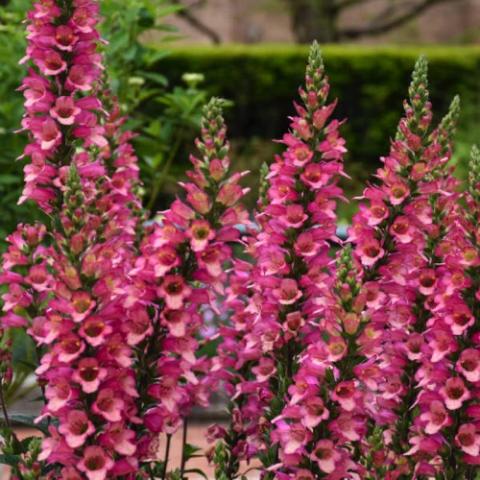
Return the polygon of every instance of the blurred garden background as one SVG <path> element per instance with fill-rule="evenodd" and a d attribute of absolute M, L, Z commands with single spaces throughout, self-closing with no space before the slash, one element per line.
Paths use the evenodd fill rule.
<path fill-rule="evenodd" d="M 118 96 L 124 110 L 130 112 L 129 126 L 137 132 L 136 146 L 141 162 L 145 203 L 152 211 L 162 209 L 177 191 L 176 181 L 182 177 L 199 123 L 200 109 L 210 95 L 222 96 L 232 102 L 227 115 L 233 147 L 233 157 L 238 169 L 251 169 L 252 192 L 256 192 L 257 173 L 263 162 L 269 162 L 279 147 L 271 139 L 280 137 L 285 130 L 292 110 L 291 101 L 302 78 L 308 43 L 315 39 L 321 41 L 334 96 L 339 98 L 337 117 L 347 119 L 344 128 L 349 150 L 346 168 L 352 179 L 343 185 L 351 196 L 360 192 L 362 183 L 378 166 L 379 158 L 388 151 L 388 142 L 400 114 L 410 72 L 418 54 L 427 54 L 430 64 L 431 91 L 435 114 L 443 115 L 453 95 L 459 93 L 462 99 L 462 118 L 457 138 L 456 158 L 462 175 L 471 144 L 477 140 L 480 111 L 480 0 L 103 0 L 103 35 L 110 44 L 107 55 L 112 89 Z M 0 237 L 12 231 L 19 218 L 30 220 L 37 215 L 31 205 L 16 206 L 22 184 L 22 161 L 14 160 L 21 154 L 25 137 L 14 132 L 21 126 L 22 98 L 16 90 L 24 69 L 17 61 L 24 55 L 25 39 L 21 24 L 30 0 L 0 0 L 0 7 L 0 146 L 0 198 L 1 206 Z M 345 223 L 352 216 L 351 207 L 344 205 L 340 216 Z"/>

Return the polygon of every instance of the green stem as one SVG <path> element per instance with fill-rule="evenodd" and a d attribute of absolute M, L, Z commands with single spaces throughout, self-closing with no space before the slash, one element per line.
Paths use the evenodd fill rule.
<path fill-rule="evenodd" d="M 8 428 L 11 429 L 11 425 L 8 413 L 4 396 L 3 385 L 3 379 L 0 379 L 0 401 L 5 423 Z"/>
<path fill-rule="evenodd" d="M 188 417 L 185 417 L 184 422 L 183 428 L 182 447 L 182 456 L 181 460 L 180 477 L 183 480 L 184 476 L 185 467 L 187 459 L 186 456 L 186 447 L 187 443 L 188 427 Z"/>
<path fill-rule="evenodd" d="M 167 160 L 164 165 L 157 182 L 154 184 L 152 192 L 149 200 L 146 207 L 146 210 L 151 211 L 154 207 L 158 196 L 164 184 L 165 178 L 168 173 L 181 145 L 184 131 L 180 130 L 170 154 Z"/>
<path fill-rule="evenodd" d="M 165 480 L 167 472 L 167 469 L 170 452 L 171 440 L 172 435 L 171 434 L 167 434 L 167 439 L 165 453 L 164 463 L 162 475 L 162 480 Z"/>

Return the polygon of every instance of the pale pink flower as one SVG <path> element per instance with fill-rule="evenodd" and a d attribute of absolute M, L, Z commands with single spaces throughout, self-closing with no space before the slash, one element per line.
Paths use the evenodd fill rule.
<path fill-rule="evenodd" d="M 120 398 L 117 395 L 111 388 L 105 388 L 100 390 L 92 407 L 93 412 L 101 416 L 109 422 L 118 422 L 122 420 L 122 414 L 124 407 L 124 401 Z"/>
<path fill-rule="evenodd" d="M 459 359 L 456 365 L 456 370 L 462 374 L 469 382 L 475 383 L 480 381 L 480 351 L 476 349 L 470 348 L 462 351 Z"/>
<path fill-rule="evenodd" d="M 440 393 L 444 400 L 446 405 L 449 410 L 457 410 L 462 407 L 463 403 L 471 397 L 470 393 L 466 387 L 463 381 L 458 377 L 454 377 L 448 379 L 445 384 L 440 390 Z"/>
<path fill-rule="evenodd" d="M 66 415 L 66 417 L 60 422 L 59 431 L 64 437 L 66 442 L 70 447 L 75 449 L 80 447 L 85 444 L 86 439 L 95 432 L 95 428 L 84 411 L 80 410 L 70 410 Z"/>
<path fill-rule="evenodd" d="M 446 426 L 450 425 L 451 421 L 449 415 L 442 402 L 438 400 L 433 400 L 428 406 L 428 410 L 421 414 L 419 418 L 423 422 L 425 422 L 425 432 L 430 435 L 436 434 L 440 431 Z"/>
<path fill-rule="evenodd" d="M 474 424 L 471 423 L 467 424 L 462 424 L 458 430 L 458 432 L 455 438 L 455 443 L 462 451 L 471 456 L 476 456 L 480 455 L 480 435 L 478 432 L 477 428 Z"/>
<path fill-rule="evenodd" d="M 282 279 L 278 288 L 273 290 L 273 294 L 278 300 L 280 304 L 285 305 L 291 305 L 293 304 L 302 297 L 302 292 L 298 288 L 297 282 L 293 279 L 287 279 Z"/>
<path fill-rule="evenodd" d="M 93 358 L 84 357 L 79 361 L 77 369 L 73 372 L 72 379 L 79 384 L 84 392 L 88 394 L 93 393 L 97 391 L 101 382 L 107 377 L 107 370 L 101 367 L 97 359 L 92 357 Z"/>
<path fill-rule="evenodd" d="M 312 460 L 317 462 L 320 469 L 324 472 L 328 474 L 334 472 L 336 467 L 336 463 L 340 459 L 340 455 L 336 450 L 334 445 L 332 441 L 326 439 L 324 440 L 319 440 L 316 444 L 313 450 L 312 457 L 311 455 Z"/>
<path fill-rule="evenodd" d="M 78 469 L 84 473 L 89 480 L 106 480 L 108 477 L 108 473 L 112 468 L 114 464 L 112 459 L 103 448 L 96 446 L 89 446 L 84 449 L 83 456 L 78 465 Z"/>
<path fill-rule="evenodd" d="M 158 295 L 163 298 L 168 308 L 173 310 L 181 308 L 191 292 L 191 288 L 186 283 L 184 279 L 181 275 L 166 275 L 163 279 L 161 286 L 158 289 Z"/>

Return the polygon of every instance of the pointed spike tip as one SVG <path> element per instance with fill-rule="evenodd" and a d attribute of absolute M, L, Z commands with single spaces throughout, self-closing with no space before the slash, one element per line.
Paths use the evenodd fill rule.
<path fill-rule="evenodd" d="M 480 150 L 477 145 L 473 145 L 471 151 L 469 162 L 469 173 L 468 180 L 470 193 L 476 197 L 477 193 L 477 187 L 480 180 Z"/>
<path fill-rule="evenodd" d="M 412 103 L 417 95 L 426 95 L 428 98 L 428 63 L 427 59 L 425 55 L 421 55 L 416 61 L 414 69 L 412 73 L 412 78 L 409 90 L 409 95 Z"/>
<path fill-rule="evenodd" d="M 69 167 L 67 179 L 67 184 L 71 186 L 75 184 L 80 183 L 80 176 L 77 167 L 75 163 L 72 163 Z"/>
<path fill-rule="evenodd" d="M 211 116 L 222 115 L 224 107 L 228 105 L 228 101 L 222 98 L 216 97 L 212 97 L 206 105 L 204 106 L 203 111 L 204 116 Z"/>
<path fill-rule="evenodd" d="M 448 110 L 446 114 L 443 118 L 441 122 L 441 126 L 446 127 L 455 125 L 457 123 L 460 113 L 461 109 L 460 96 L 456 95 L 451 102 Z"/>
<path fill-rule="evenodd" d="M 442 147 L 446 148 L 452 141 L 457 125 L 460 114 L 460 98 L 457 94 L 453 99 L 446 114 L 442 119 L 439 125 L 439 140 Z"/>
<path fill-rule="evenodd" d="M 315 40 L 311 45 L 309 55 L 308 64 L 310 68 L 318 69 L 319 68 L 323 67 L 323 59 L 320 46 L 318 42 Z"/>
<path fill-rule="evenodd" d="M 413 79 L 417 78 L 426 80 L 426 78 L 428 74 L 428 61 L 426 56 L 422 54 L 423 55 L 420 55 L 415 64 L 414 70 L 412 75 Z"/>

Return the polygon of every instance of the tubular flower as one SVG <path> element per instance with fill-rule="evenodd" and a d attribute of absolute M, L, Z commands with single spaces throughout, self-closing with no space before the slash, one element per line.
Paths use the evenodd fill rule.
<path fill-rule="evenodd" d="M 240 227 L 248 222 L 248 216 L 238 201 L 248 192 L 238 184 L 244 174 L 230 174 L 229 144 L 226 139 L 226 129 L 222 115 L 222 100 L 212 99 L 205 108 L 202 123 L 201 138 L 195 142 L 201 157 L 191 156 L 193 169 L 187 173 L 190 182 L 180 184 L 186 192 L 186 200 L 176 199 L 170 209 L 161 213 L 159 223 L 151 227 L 141 244 L 141 254 L 130 274 L 137 290 L 142 291 L 143 303 L 155 312 L 148 323 L 137 323 L 139 329 L 144 325 L 154 332 L 145 339 L 131 335 L 131 344 L 142 352 L 143 370 L 137 372 L 137 383 L 142 403 L 140 414 L 145 416 L 145 434 L 154 444 L 157 433 L 172 434 L 179 426 L 194 404 L 207 405 L 217 375 L 211 373 L 211 363 L 207 356 L 197 354 L 204 343 L 200 335 L 208 308 L 218 311 L 216 298 L 225 294 L 226 274 L 225 267 L 231 264 L 233 244 L 240 240 Z"/>
<path fill-rule="evenodd" d="M 448 218 L 457 198 L 456 192 L 457 184 L 446 165 L 451 157 L 450 141 L 458 114 L 458 100 L 453 101 L 450 111 L 437 129 L 431 133 L 431 107 L 428 101 L 426 61 L 422 58 L 417 63 L 410 88 L 410 101 L 405 103 L 406 117 L 400 121 L 397 135 L 389 155 L 384 160 L 384 167 L 376 174 L 382 183 L 378 186 L 366 188 L 364 196 L 370 203 L 361 205 L 350 231 L 350 240 L 354 242 L 356 256 L 364 266 L 364 285 L 368 292 L 364 314 L 371 320 L 360 340 L 361 350 L 367 356 L 366 364 L 373 362 L 380 373 L 376 381 L 367 390 L 372 399 L 367 405 L 371 419 L 378 425 L 384 425 L 384 441 L 390 451 L 387 461 L 375 471 L 381 477 L 386 474 L 385 468 L 400 474 L 409 470 L 404 454 L 408 449 L 408 426 L 415 400 L 413 387 L 415 370 L 426 357 L 430 333 L 426 333 L 427 320 L 431 313 L 431 303 L 438 289 L 443 273 L 435 248 L 448 230 Z"/>
<path fill-rule="evenodd" d="M 99 3 L 92 0 L 76 0 L 67 4 L 52 2 L 37 2 L 27 16 L 27 53 L 23 60 L 31 65 L 20 88 L 25 98 L 25 112 L 21 128 L 29 133 L 30 140 L 22 156 L 30 158 L 30 162 L 25 168 L 25 187 L 20 201 L 33 200 L 49 214 L 58 198 L 58 184 L 54 181 L 60 174 L 59 169 L 70 162 L 71 152 L 78 148 L 96 147 L 101 149 L 107 145 L 105 130 L 100 118 L 102 105 L 95 95 L 102 71 L 101 58 L 96 49 L 99 37 L 96 27 L 99 17 Z"/>
<path fill-rule="evenodd" d="M 26 59 L 33 64 L 21 87 L 26 99 L 23 126 L 31 135 L 24 155 L 32 160 L 25 168 L 25 188 L 23 198 L 33 200 L 54 219 L 51 227 L 19 225 L 17 231 L 9 237 L 10 248 L 3 258 L 2 281 L 8 284 L 2 324 L 8 327 L 19 326 L 26 327 L 38 346 L 41 357 L 37 374 L 45 388 L 45 405 L 40 417 L 52 417 L 57 421 L 44 441 L 39 459 L 48 465 L 49 478 L 64 478 L 65 472 L 73 478 L 86 476 L 98 480 L 111 477 L 120 468 L 129 479 L 138 469 L 138 448 L 119 448 L 111 438 L 130 438 L 141 421 L 136 415 L 138 394 L 135 388 L 132 349 L 127 342 L 127 324 L 133 313 L 120 288 L 129 283 L 128 271 L 133 267 L 139 205 L 134 189 L 139 180 L 136 158 L 128 142 L 131 135 L 118 133 L 121 121 L 115 108 L 106 115 L 100 96 L 101 56 L 95 51 L 99 36 L 96 30 L 98 19 L 98 3 L 90 0 L 78 0 L 71 2 L 37 2 L 28 16 L 28 45 Z"/>
<path fill-rule="evenodd" d="M 415 459 L 432 464 L 452 477 L 471 477 L 478 467 L 480 456 L 478 447 L 479 431 L 478 425 L 479 417 L 477 405 L 479 372 L 479 329 L 474 317 L 478 307 L 478 270 L 480 263 L 480 252 L 478 242 L 478 223 L 480 200 L 478 193 L 480 154 L 474 147 L 469 166 L 469 182 L 463 201 L 447 212 L 442 219 L 442 224 L 447 226 L 440 241 L 436 243 L 435 253 L 442 264 L 443 275 L 438 283 L 427 323 L 428 330 L 425 336 L 429 346 L 416 378 L 419 389 L 416 400 L 421 413 L 414 418 L 414 425 L 410 433 L 412 447 L 409 452 Z M 432 438 L 440 440 L 437 451 L 431 452 L 416 445 L 422 445 Z M 431 407 L 435 401 L 435 411 Z M 432 458 L 436 452 L 438 458 Z"/>
<path fill-rule="evenodd" d="M 352 453 L 366 450 L 369 446 L 366 441 L 368 414 L 367 402 L 372 401 L 362 388 L 362 372 L 356 368 L 367 359 L 359 347 L 358 341 L 367 326 L 366 318 L 361 316 L 367 296 L 361 292 L 361 279 L 358 274 L 362 267 L 353 260 L 351 248 L 347 246 L 339 252 L 336 264 L 336 278 L 321 291 L 322 307 L 318 326 L 322 336 L 316 337 L 306 346 L 300 356 L 297 370 L 293 378 L 294 382 L 288 390 L 288 404 L 274 421 L 276 427 L 275 436 L 283 424 L 305 432 L 304 438 L 294 448 L 282 443 L 282 463 L 288 465 L 295 471 L 295 466 L 300 464 L 308 467 L 315 478 L 364 478 L 366 469 Z M 373 384 L 378 378 L 378 369 L 370 368 L 368 378 Z"/>
<path fill-rule="evenodd" d="M 301 379 L 295 375 L 304 349 L 320 341 L 320 332 L 323 327 L 319 319 L 324 307 L 320 293 L 332 283 L 331 271 L 333 266 L 329 254 L 332 243 L 336 242 L 336 200 L 343 195 L 337 183 L 343 172 L 342 158 L 346 150 L 339 132 L 340 121 L 330 119 L 336 103 L 328 103 L 329 86 L 318 46 L 313 44 L 306 72 L 306 87 L 299 90 L 303 105 L 296 105 L 297 116 L 291 118 L 291 131 L 284 136 L 281 142 L 286 145 L 286 150 L 270 167 L 263 188 L 265 201 L 256 217 L 261 229 L 256 236 L 253 251 L 256 263 L 254 276 L 256 280 L 252 295 L 255 300 L 251 310 L 254 315 L 247 325 L 248 350 L 242 356 L 258 365 L 252 371 L 256 378 L 249 377 L 236 387 L 238 392 L 254 388 L 261 407 L 263 402 L 263 435 L 251 449 L 261 449 L 265 468 L 273 468 L 279 476 L 283 470 L 294 473 L 312 438 L 311 425 L 305 426 L 299 419 L 303 414 L 313 422 L 324 416 L 323 405 L 310 401 L 323 373 L 321 366 L 313 375 Z M 292 405 L 285 405 L 285 399 L 292 396 Z M 299 403 L 307 398 L 304 411 Z M 279 461 L 284 465 L 279 471 Z M 330 465 L 330 461 L 321 464 Z"/>

